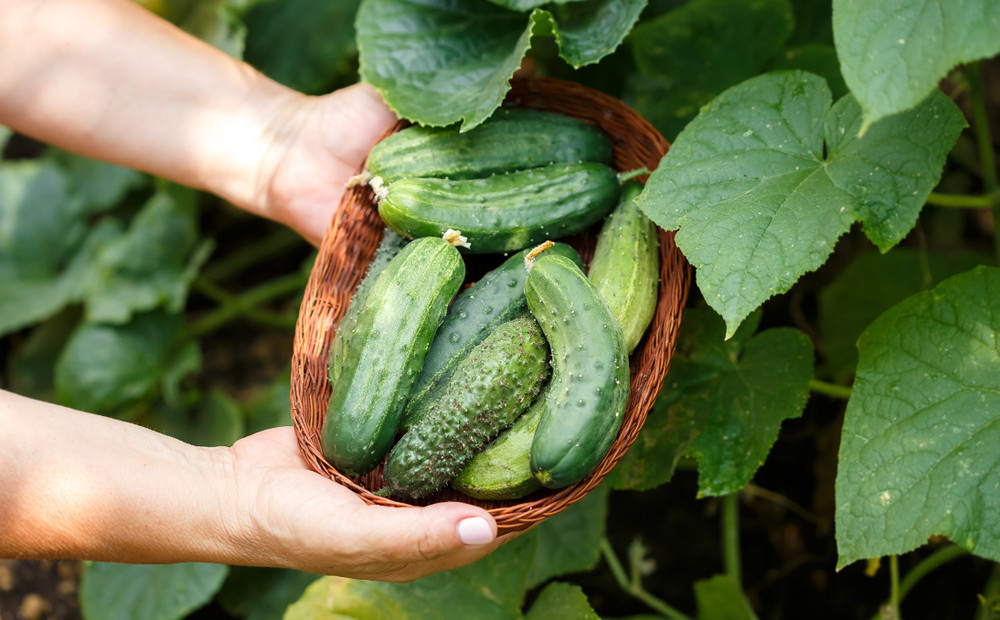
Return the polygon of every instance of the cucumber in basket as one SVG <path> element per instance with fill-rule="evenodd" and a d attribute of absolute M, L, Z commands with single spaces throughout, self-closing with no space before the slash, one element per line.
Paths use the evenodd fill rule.
<path fill-rule="evenodd" d="M 656 225 L 639 210 L 634 200 L 642 191 L 642 186 L 634 181 L 623 184 L 620 202 L 603 224 L 598 235 L 593 257 L 589 266 L 588 276 L 607 303 L 622 329 L 628 351 L 634 350 L 652 320 L 656 308 L 659 279 L 659 244 Z"/>
<path fill-rule="evenodd" d="M 379 213 L 386 224 L 405 237 L 440 237 L 450 229 L 459 231 L 469 242 L 468 251 L 474 253 L 497 253 L 519 250 L 551 238 L 559 238 L 579 231 L 600 220 L 614 208 L 620 192 L 620 184 L 616 173 L 606 165 L 598 163 L 556 164 L 477 179 L 453 180 L 441 178 L 405 178 L 389 184 L 378 191 Z"/>
<path fill-rule="evenodd" d="M 442 177 L 454 179 L 480 177 L 555 163 L 568 163 L 591 161 L 610 164 L 612 156 L 611 143 L 604 133 L 583 121 L 559 113 L 513 108 L 501 108 L 481 125 L 467 132 L 459 132 L 455 126 L 437 128 L 414 125 L 396 132 L 373 147 L 367 159 L 366 170 L 371 177 L 379 176 L 386 183 L 405 177 Z"/>
<path fill-rule="evenodd" d="M 365 275 L 352 296 L 348 308 L 341 321 L 334 339 L 331 345 L 328 367 L 328 377 L 331 383 L 335 383 L 342 367 L 348 344 L 357 325 L 357 320 L 369 292 L 376 279 L 388 263 L 409 241 L 390 229 L 386 228 L 375 254 L 367 269 Z"/>
<path fill-rule="evenodd" d="M 549 376 L 549 349 L 536 321 L 531 316 L 525 315 L 500 325 L 462 360 L 439 399 L 433 404 L 429 413 L 407 430 L 390 452 L 384 470 L 387 488 L 392 495 L 419 498 L 434 492 L 454 478 L 475 455 L 530 406 Z"/>
<path fill-rule="evenodd" d="M 401 426 L 406 429 L 427 412 L 429 403 L 437 397 L 459 362 L 497 326 L 520 315 L 528 313 L 527 302 L 524 296 L 524 281 L 527 275 L 524 258 L 530 250 L 524 250 L 515 254 L 481 277 L 476 283 L 462 291 L 454 301 L 433 340 L 425 358 L 423 368 L 412 389 Z M 564 243 L 557 242 L 548 247 L 544 252 L 568 257 L 582 268 L 582 261 L 575 249 Z"/>
<path fill-rule="evenodd" d="M 321 436 L 322 451 L 329 462 L 347 475 L 360 475 L 374 468 L 388 451 L 397 431 L 408 393 L 420 369 L 429 344 L 464 278 L 465 270 L 464 261 L 454 246 L 439 238 L 422 238 L 409 243 L 390 261 L 375 281 L 359 314 L 354 332 L 349 340 L 342 367 L 333 386 Z"/>
<path fill-rule="evenodd" d="M 530 456 L 531 470 L 543 485 L 550 488 L 561 488 L 579 481 L 597 466 L 615 439 L 622 423 L 629 394 L 629 367 L 626 347 L 622 331 L 607 305 L 593 284 L 573 262 L 563 257 L 542 255 L 534 263 L 525 282 L 525 293 L 530 311 L 537 320 L 550 346 L 553 370 L 546 400 L 546 408 L 534 436 Z"/>

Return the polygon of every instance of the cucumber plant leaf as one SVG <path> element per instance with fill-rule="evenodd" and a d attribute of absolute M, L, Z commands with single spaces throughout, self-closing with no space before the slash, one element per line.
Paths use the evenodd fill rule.
<path fill-rule="evenodd" d="M 307 587 L 321 577 L 314 574 L 286 568 L 231 566 L 227 577 L 215 600 L 229 616 L 246 620 L 274 620 L 282 618 L 286 608 L 300 598 Z"/>
<path fill-rule="evenodd" d="M 524 617 L 525 620 L 548 620 L 552 618 L 571 618 L 575 620 L 600 620 L 598 616 L 591 606 L 584 592 L 578 585 L 558 582 L 553 582 L 543 588 Z"/>
<path fill-rule="evenodd" d="M 942 535 L 975 554 L 996 561 L 1000 560 L 1000 460 L 996 447 L 1000 442 L 1000 400 L 996 379 L 1000 372 L 1000 356 L 997 339 L 1000 327 L 996 309 L 1000 303 L 1000 268 L 981 266 L 945 280 L 931 290 L 913 295 L 884 313 L 866 329 L 859 341 L 859 361 L 852 395 L 847 406 L 841 440 L 836 483 L 836 538 L 841 568 L 859 559 L 906 553 L 924 544 L 931 535 Z"/>
<path fill-rule="evenodd" d="M 732 336 L 741 321 L 770 297 L 787 291 L 802 275 L 823 265 L 837 240 L 856 220 L 861 222 L 868 237 L 884 253 L 909 233 L 928 194 L 940 178 L 945 158 L 966 123 L 956 105 L 937 90 L 915 109 L 877 123 L 862 138 L 857 135 L 861 120 L 860 108 L 849 95 L 832 105 L 829 88 L 821 78 L 805 71 L 774 72 L 745 81 L 719 95 L 684 129 L 652 175 L 636 204 L 662 228 L 677 231 L 676 243 L 696 269 L 697 284 L 708 303 L 726 319 L 726 337 Z"/>
<path fill-rule="evenodd" d="M 59 403 L 94 413 L 110 413 L 119 407 L 144 397 L 156 386 L 170 365 L 183 322 L 180 316 L 157 311 L 136 316 L 128 323 L 123 325 L 83 322 L 73 331 L 56 362 L 54 380 Z"/>
<path fill-rule="evenodd" d="M 921 252 L 910 248 L 900 247 L 886 254 L 871 251 L 861 254 L 845 267 L 831 284 L 821 290 L 818 296 L 818 328 L 824 344 L 825 370 L 834 382 L 843 383 L 849 381 L 857 364 L 857 340 L 866 327 L 883 312 L 911 295 L 928 289 L 945 278 L 967 271 L 977 265 L 989 262 L 990 256 L 972 252 Z"/>
<path fill-rule="evenodd" d="M 600 542 L 604 532 L 608 506 L 609 490 L 608 485 L 599 485 L 585 497 L 561 512 L 545 520 L 530 533 L 523 535 L 537 538 L 533 560 L 528 571 L 527 587 L 534 587 L 552 578 L 593 568 L 601 558 Z"/>
<path fill-rule="evenodd" d="M 198 233 L 195 208 L 190 192 L 178 190 L 174 192 L 159 192 L 154 194 L 129 224 L 129 228 L 116 239 L 105 244 L 96 254 L 87 285 L 86 298 L 86 319 L 96 322 L 125 323 L 133 314 L 163 307 L 172 312 L 179 312 L 186 302 L 188 290 L 200 266 L 207 257 L 211 246 L 206 244 L 197 245 Z"/>
<path fill-rule="evenodd" d="M 802 332 L 791 328 L 775 328 L 755 333 L 760 313 L 755 313 L 728 341 L 723 338 L 724 327 L 717 315 L 701 305 L 686 310 L 676 354 L 650 418 L 629 452 L 614 471 L 612 481 L 617 488 L 649 488 L 668 481 L 678 460 L 685 456 L 695 458 L 699 469 L 699 496 L 718 496 L 735 492 L 746 485 L 766 459 L 784 420 L 801 415 L 808 397 L 808 382 L 812 377 L 813 355 L 812 344 Z"/>
<path fill-rule="evenodd" d="M 356 52 L 354 20 L 360 0 L 340 0 L 333 2 L 322 0 L 286 0 L 281 2 L 266 2 L 254 4 L 242 17 L 248 28 L 243 59 L 272 79 L 301 92 L 314 95 L 323 94 L 354 77 L 356 70 L 352 63 Z"/>
<path fill-rule="evenodd" d="M 577 66 L 596 62 L 616 48 L 634 23 L 646 0 L 594 0 L 560 6 L 559 16 L 539 7 L 527 13 L 507 9 L 485 0 L 467 0 L 463 2 L 442 0 L 363 0 L 358 10 L 356 25 L 361 77 L 378 89 L 388 104 L 399 116 L 424 125 L 442 126 L 460 122 L 463 130 L 471 129 L 486 120 L 502 102 L 510 87 L 510 79 L 520 67 L 535 35 L 554 35 L 562 47 L 561 53 L 568 62 Z"/>
<path fill-rule="evenodd" d="M 864 0 L 833 0 L 833 32 L 844 78 L 860 105 L 864 116 L 863 130 L 878 120 L 912 108 L 921 103 L 954 66 L 1000 54 L 1000 7 L 995 0 L 891 0 L 875 3 Z"/>
<path fill-rule="evenodd" d="M 697 619 L 702 620 L 757 620 L 757 616 L 746 597 L 740 584 L 730 575 L 717 575 L 710 578 L 695 582 L 694 586 L 698 612 Z"/>
<path fill-rule="evenodd" d="M 93 562 L 86 566 L 81 580 L 79 599 L 84 617 L 106 620 L 132 620 L 139 618 L 154 620 L 179 620 L 209 602 L 226 577 L 229 567 L 225 565 L 205 563 L 186 563 L 151 565 Z"/>
<path fill-rule="evenodd" d="M 527 11 L 533 9 L 542 7 L 546 5 L 565 4 L 573 2 L 579 2 L 583 0 L 488 0 L 492 3 L 512 10 L 521 11 Z"/>
<path fill-rule="evenodd" d="M 631 85 L 636 109 L 670 140 L 696 115 L 701 107 L 724 90 L 759 73 L 780 50 L 793 30 L 792 8 L 787 0 L 693 0 L 680 7 L 637 25 L 629 35 L 628 42 L 638 72 Z"/>

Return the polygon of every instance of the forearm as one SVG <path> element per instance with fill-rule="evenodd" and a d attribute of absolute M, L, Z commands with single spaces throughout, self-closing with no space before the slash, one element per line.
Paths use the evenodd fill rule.
<path fill-rule="evenodd" d="M 260 198 L 274 144 L 279 142 L 273 134 L 283 131 L 282 120 L 305 97 L 273 82 L 245 64 L 200 41 L 127 0 L 0 0 L 0 124 L 79 154 L 131 167 L 217 194 L 251 211 L 260 211 Z"/>
<path fill-rule="evenodd" d="M 225 532 L 226 516 L 220 500 L 220 480 L 224 478 L 226 451 L 197 448 L 142 427 L 33 400 L 0 390 L 0 521 L 0 557 L 77 558 L 143 563 L 189 560 L 228 561 L 232 545 Z"/>

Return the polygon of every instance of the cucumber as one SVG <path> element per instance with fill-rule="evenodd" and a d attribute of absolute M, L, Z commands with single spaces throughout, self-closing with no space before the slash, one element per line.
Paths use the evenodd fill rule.
<path fill-rule="evenodd" d="M 478 453 L 450 484 L 453 488 L 475 499 L 518 499 L 542 488 L 541 482 L 532 474 L 530 467 L 530 450 L 534 434 L 545 408 L 547 389 L 543 389 L 533 404 L 512 425 L 482 451 Z"/>
<path fill-rule="evenodd" d="M 397 431 L 409 391 L 418 374 L 428 347 L 465 275 L 464 261 L 455 247 L 440 238 L 424 238 L 409 243 L 389 263 L 374 282 L 358 317 L 355 330 L 349 341 L 342 368 L 333 387 L 321 435 L 321 444 L 324 455 L 338 470 L 349 475 L 360 475 L 373 469 L 386 454 Z"/>
<path fill-rule="evenodd" d="M 371 177 L 380 176 L 385 183 L 404 177 L 442 177 L 455 179 L 481 177 L 555 163 L 570 163 L 589 161 L 611 164 L 612 150 L 608 137 L 600 130 L 582 121 L 562 114 L 515 108 L 500 108 L 484 123 L 470 131 L 461 134 L 455 126 L 436 128 L 414 125 L 397 132 L 375 145 L 368 155 L 366 170 Z"/>
<path fill-rule="evenodd" d="M 423 497 L 439 489 L 456 476 L 475 455 L 528 408 L 549 376 L 549 349 L 536 321 L 527 314 L 500 325 L 462 360 L 439 398 L 424 417 L 406 431 L 389 453 L 384 472 L 387 487 L 391 494 L 413 498 Z"/>
<path fill-rule="evenodd" d="M 530 461 L 532 472 L 545 487 L 561 488 L 579 481 L 594 469 L 609 449 L 621 426 L 629 393 L 629 372 L 627 351 L 622 331 L 607 305 L 593 284 L 573 262 L 563 257 L 542 255 L 534 263 L 525 282 L 525 294 L 531 313 L 537 320 L 550 346 L 553 366 L 551 384 L 546 399 L 546 408 L 533 439 Z"/>
<path fill-rule="evenodd" d="M 519 250 L 547 239 L 562 237 L 579 231 L 598 221 L 614 208 L 621 186 L 613 170 L 600 162 L 575 164 L 557 164 L 478 179 L 454 180 L 439 178 L 405 178 L 389 184 L 379 192 L 379 213 L 386 224 L 405 237 L 441 236 L 449 230 L 457 230 L 468 239 L 471 253 L 498 253 Z"/>
<path fill-rule="evenodd" d="M 524 281 L 526 276 L 525 257 L 529 250 L 524 250 L 513 255 L 497 267 L 487 273 L 474 284 L 460 293 L 451 306 L 436 335 L 424 360 L 423 368 L 412 389 L 401 426 L 406 429 L 427 412 L 429 404 L 434 401 L 459 362 L 497 326 L 527 312 L 527 302 L 524 296 Z M 566 256 L 582 267 L 582 261 L 575 249 L 565 243 L 555 243 L 545 252 Z"/>
<path fill-rule="evenodd" d="M 389 262 L 409 241 L 388 228 L 386 228 L 375 254 L 366 271 L 365 275 L 352 296 L 347 310 L 341 321 L 334 339 L 331 345 L 328 368 L 328 376 L 331 384 L 336 382 L 348 347 L 348 343 L 356 328 L 358 316 L 370 289 L 378 276 Z"/>
<path fill-rule="evenodd" d="M 633 351 L 646 331 L 654 315 L 658 293 L 660 258 L 656 225 L 639 210 L 634 200 L 642 191 L 642 186 L 635 181 L 623 184 L 621 197 L 617 206 L 604 222 L 597 238 L 594 254 L 589 266 L 588 276 L 607 303 L 622 329 L 629 354 Z"/>

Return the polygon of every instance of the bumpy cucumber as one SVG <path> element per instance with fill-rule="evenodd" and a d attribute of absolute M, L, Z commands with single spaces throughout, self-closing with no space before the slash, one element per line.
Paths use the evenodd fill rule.
<path fill-rule="evenodd" d="M 604 133 L 592 126 L 565 115 L 528 109 L 500 108 L 482 125 L 461 134 L 455 126 L 440 128 L 412 126 L 395 133 L 379 143 L 370 151 L 366 166 L 367 172 L 388 182 L 405 177 L 420 177 L 473 178 L 556 163 L 591 161 L 609 164 L 612 156 L 610 141 Z"/>
<path fill-rule="evenodd" d="M 406 431 L 389 453 L 384 472 L 388 490 L 395 495 L 417 498 L 433 493 L 454 478 L 476 454 L 529 407 L 549 375 L 549 349 L 536 321 L 530 316 L 522 316 L 499 326 L 463 360 L 450 379 L 447 386 L 428 414 Z"/>
<path fill-rule="evenodd" d="M 659 278 L 659 244 L 656 225 L 639 210 L 634 200 L 642 191 L 642 186 L 635 182 L 627 182 L 623 187 L 619 203 L 603 224 L 598 236 L 594 254 L 589 267 L 588 276 L 607 303 L 622 329 L 629 353 L 634 350 L 652 320 L 656 306 Z"/>
<path fill-rule="evenodd" d="M 334 384 L 322 432 L 321 443 L 325 457 L 344 474 L 359 475 L 371 470 L 386 454 L 396 433 L 410 388 L 418 374 L 428 347 L 465 275 L 464 261 L 454 246 L 439 238 L 424 238 L 409 243 L 389 263 L 375 281 L 359 314 L 354 334 L 349 341 L 342 368 Z"/>
<path fill-rule="evenodd" d="M 614 171 L 600 163 L 576 164 L 557 164 L 478 179 L 452 180 L 437 178 L 405 178 L 389 184 L 380 194 L 379 213 L 387 225 L 406 237 L 442 236 L 449 229 L 461 231 L 470 244 L 468 251 L 474 253 L 515 251 L 551 238 L 557 238 L 577 232 L 598 221 L 614 208 L 621 186 Z"/>
<path fill-rule="evenodd" d="M 487 447 L 476 455 L 451 483 L 452 487 L 469 496 L 478 499 L 518 499 L 542 488 L 541 482 L 532 474 L 530 467 L 530 450 L 534 434 L 545 408 L 547 390 L 543 390 L 533 404 L 515 422 Z"/>
<path fill-rule="evenodd" d="M 544 413 L 535 434 L 531 449 L 531 470 L 543 485 L 550 488 L 560 488 L 575 483 L 592 471 L 608 451 L 621 426 L 629 393 L 629 372 L 627 352 L 622 331 L 597 289 L 574 263 L 562 257 L 543 255 L 535 261 L 525 283 L 525 295 L 531 312 L 538 321 L 551 349 L 553 370 Z"/>
<path fill-rule="evenodd" d="M 390 261 L 409 241 L 388 228 L 386 228 L 375 254 L 366 271 L 365 275 L 352 296 L 347 310 L 341 321 L 334 339 L 331 345 L 328 368 L 328 374 L 331 384 L 335 383 L 342 367 L 348 344 L 357 326 L 357 320 L 369 292 L 378 276 Z"/>
<path fill-rule="evenodd" d="M 529 250 L 524 250 L 513 255 L 459 294 L 451 306 L 437 333 L 425 358 L 422 371 L 412 389 L 401 427 L 406 429 L 427 413 L 430 403 L 436 399 L 459 362 L 497 326 L 527 312 L 527 302 L 524 296 L 524 281 L 527 275 L 524 259 Z M 582 261 L 577 251 L 565 243 L 555 243 L 544 252 L 568 257 L 582 267 Z"/>

